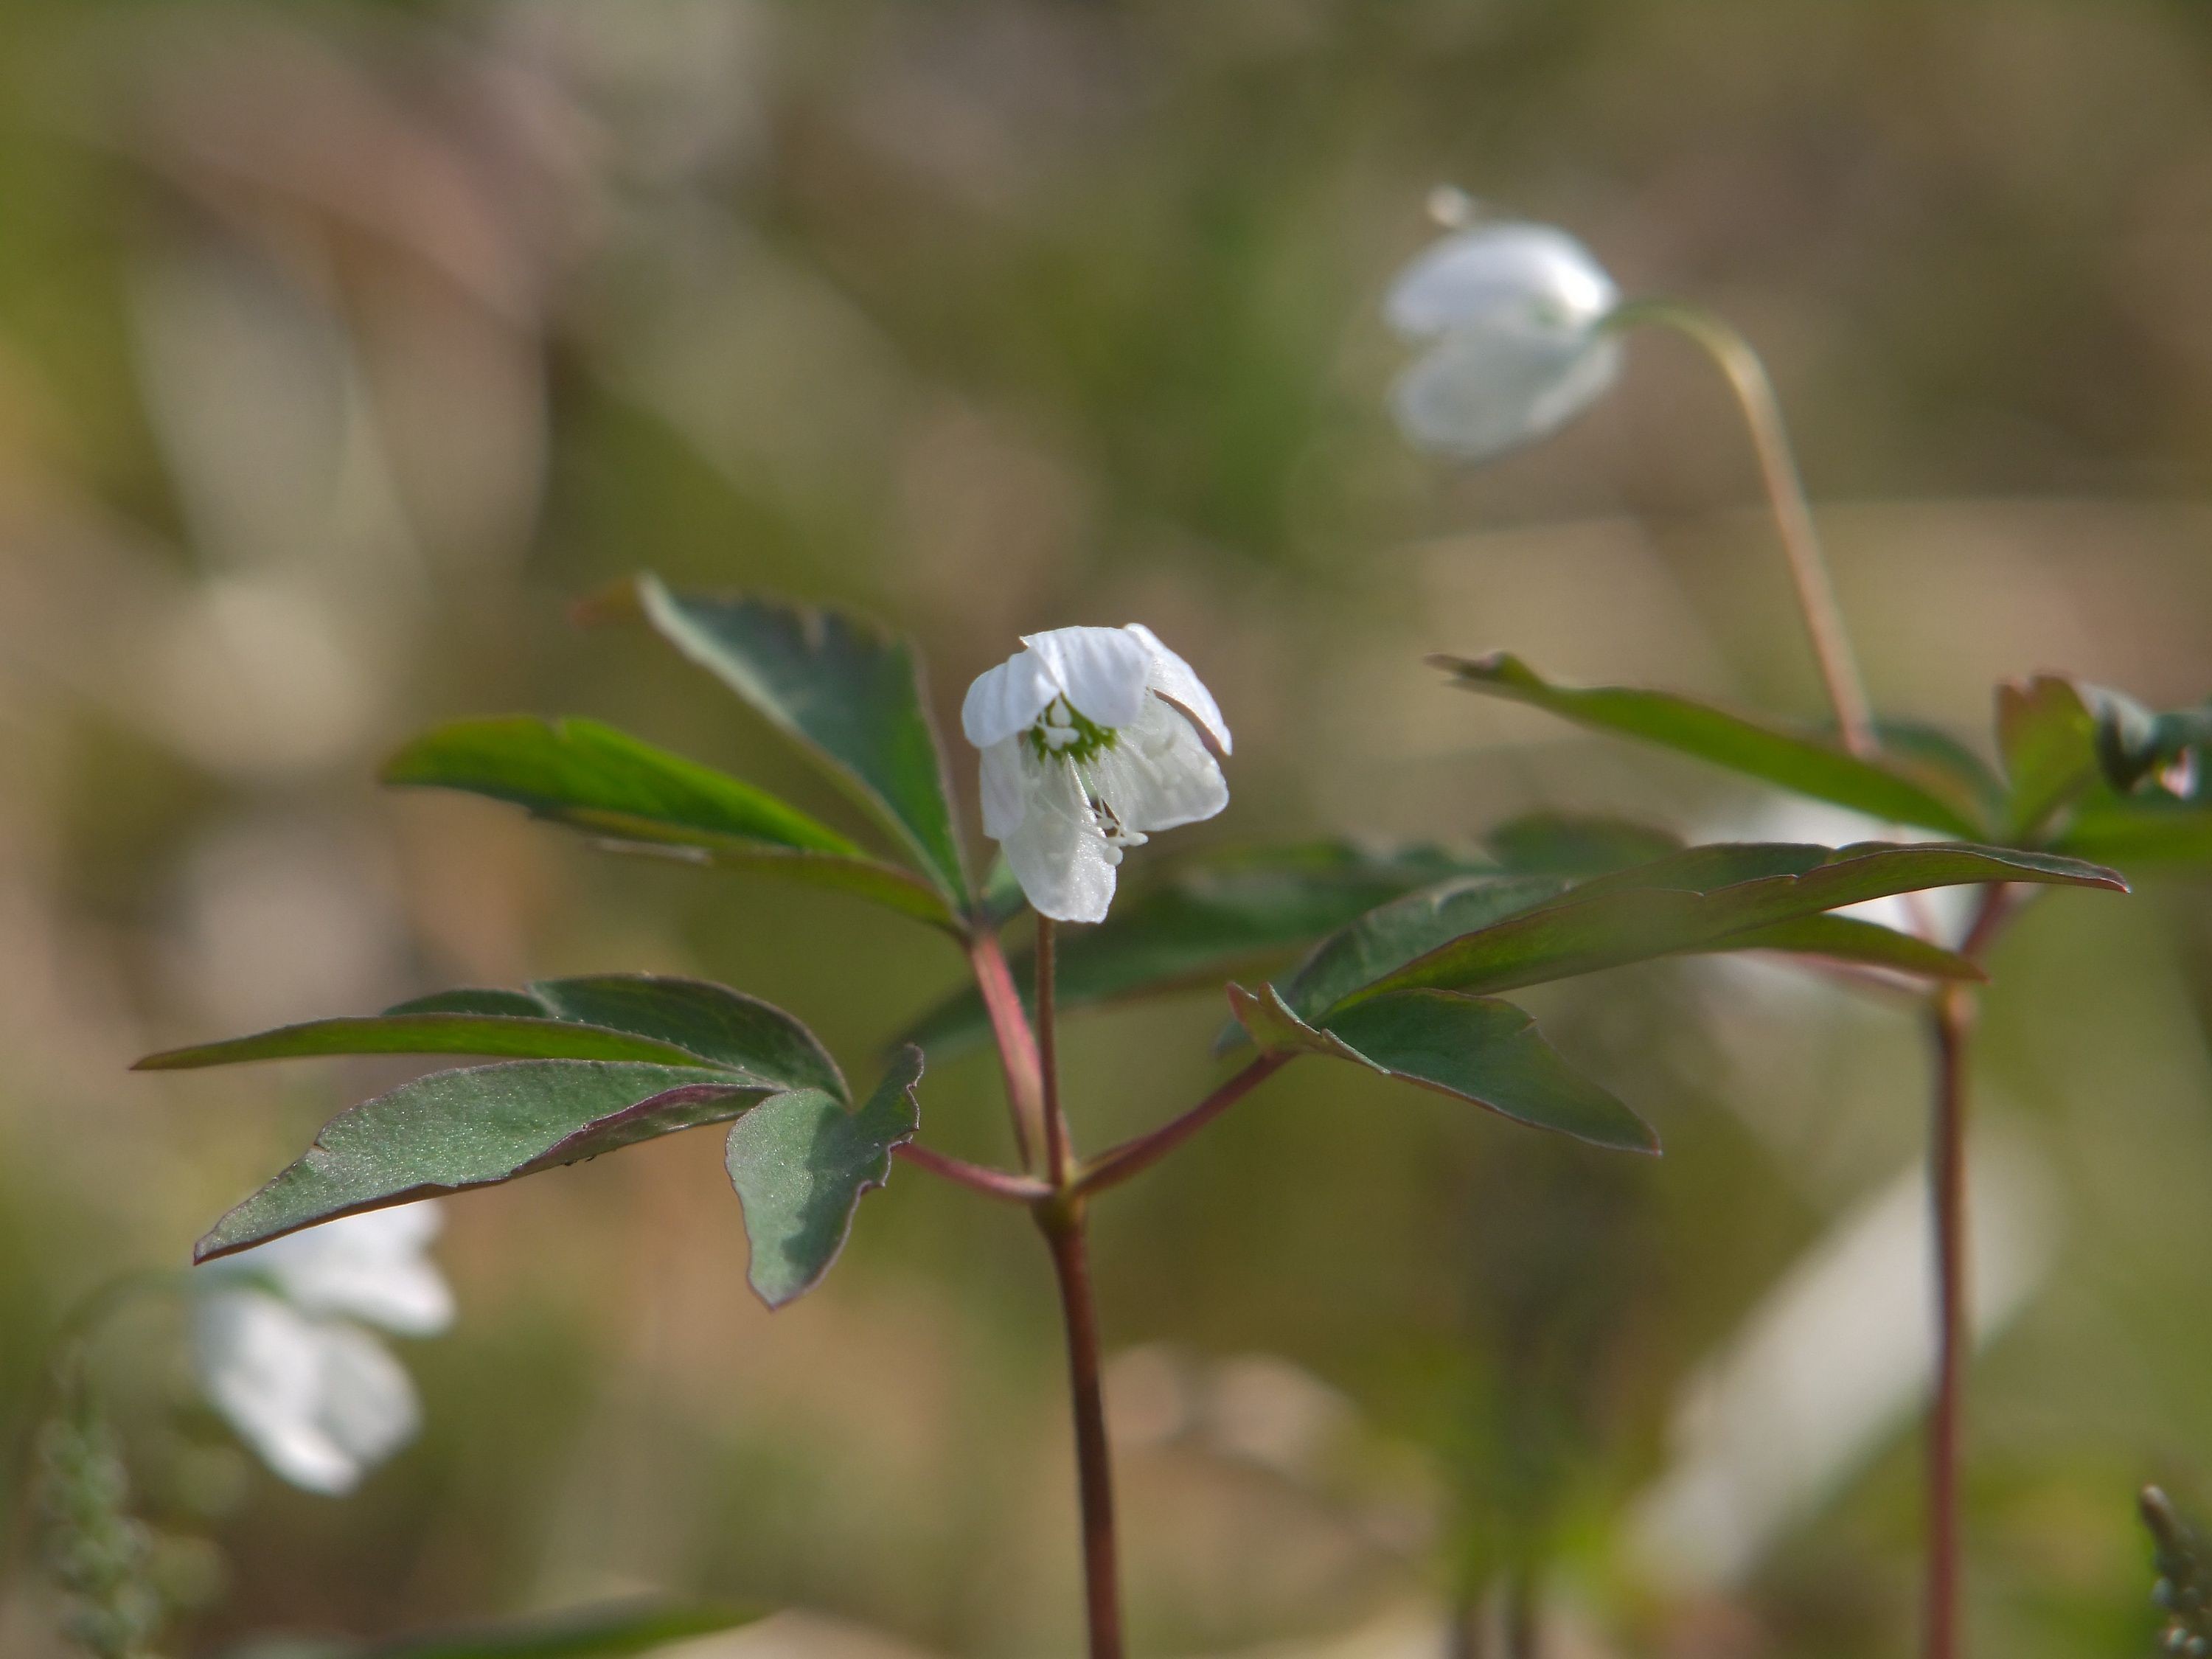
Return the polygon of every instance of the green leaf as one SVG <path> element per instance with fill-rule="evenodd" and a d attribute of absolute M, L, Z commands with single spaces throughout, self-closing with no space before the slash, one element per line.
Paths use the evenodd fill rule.
<path fill-rule="evenodd" d="M 1482 860 L 1430 845 L 1385 850 L 1341 840 L 1212 852 L 1158 867 L 1146 885 L 1122 893 L 1105 922 L 1061 933 L 1057 963 L 1057 1005 L 1063 1013 L 1138 995 L 1218 983 L 1231 974 L 1285 957 L 1393 895 L 1484 864 Z M 986 1038 L 989 1027 L 980 997 L 971 986 L 933 1011 L 902 1035 L 940 1061 Z M 1034 957 L 1026 951 L 1013 957 L 1011 970 L 1026 1000 L 1033 994 Z"/>
<path fill-rule="evenodd" d="M 646 1139 L 735 1116 L 774 1088 L 737 1073 L 708 1068 L 571 1060 L 529 1060 L 432 1073 L 355 1106 L 327 1123 L 307 1153 L 222 1218 L 195 1248 L 195 1260 L 203 1262 L 343 1215 L 506 1181 L 591 1158 Z"/>
<path fill-rule="evenodd" d="M 759 1611 L 708 1606 L 687 1606 L 647 1599 L 608 1603 L 447 1632 L 407 1636 L 374 1643 L 266 1638 L 231 1651 L 227 1659 L 620 1659 L 756 1622 L 766 1615 Z"/>
<path fill-rule="evenodd" d="M 2006 683 L 1998 687 L 1996 731 L 2009 784 L 2007 823 L 2011 836 L 2021 838 L 2033 832 L 2061 808 L 2097 781 L 2096 718 L 2073 682 L 2061 676 L 2039 675 L 2025 681 Z"/>
<path fill-rule="evenodd" d="M 592 721 L 516 716 L 470 720 L 442 726 L 413 740 L 387 763 L 383 780 L 392 785 L 451 788 L 520 805 L 534 815 L 586 831 L 627 850 L 656 852 L 761 871 L 860 896 L 939 925 L 952 927 L 954 917 L 936 890 L 911 873 L 869 854 L 834 830 L 752 786 Z"/>
<path fill-rule="evenodd" d="M 1681 849 L 1681 839 L 1670 830 L 1629 819 L 1610 816 L 1540 811 L 1517 817 L 1492 829 L 1483 840 L 1499 864 L 1516 872 L 1585 877 L 1653 860 Z"/>
<path fill-rule="evenodd" d="M 1617 687 L 1572 688 L 1547 682 L 1517 658 L 1500 652 L 1475 660 L 1438 655 L 1428 659 L 1468 690 L 1531 704 L 1594 730 L 1629 736 L 1699 758 L 1758 780 L 1868 814 L 1881 821 L 1930 828 L 1971 837 L 1984 829 L 1980 801 L 1949 764 L 1930 764 L 1924 753 L 1863 760 L 1822 739 L 1763 724 L 1677 695 Z"/>
<path fill-rule="evenodd" d="M 1658 1139 L 1647 1125 L 1610 1093 L 1576 1073 L 1546 1042 L 1526 1012 L 1504 1002 L 1435 990 L 1401 992 L 1373 999 L 1334 1015 L 1318 1030 L 1302 1022 L 1270 986 L 1254 993 L 1232 985 L 1230 996 L 1239 1021 L 1265 1050 L 1305 1049 L 1363 1064 L 1378 1072 L 1466 1100 L 1524 1124 L 1568 1134 L 1601 1146 L 1649 1152 L 1659 1151 Z"/>
<path fill-rule="evenodd" d="M 1488 994 L 1680 952 L 1735 948 L 1734 937 L 1890 894 L 1947 885 L 2019 882 L 2127 889 L 2119 875 L 2100 866 L 2054 855 L 1945 843 L 1901 846 L 1867 842 L 1841 849 L 1790 845 L 1704 846 L 1651 865 L 1585 883 L 1556 901 L 1514 915 L 1428 949 L 1344 998 L 1348 1004 L 1402 988 L 1444 988 Z"/>
<path fill-rule="evenodd" d="M 877 1090 L 856 1112 L 820 1091 L 804 1091 L 781 1095 L 758 1106 L 732 1126 L 726 1147 L 726 1168 L 742 1203 L 750 1253 L 749 1283 L 770 1309 L 782 1306 L 817 1285 L 842 1249 L 861 1195 L 889 1180 L 892 1148 L 912 1139 L 919 1125 L 914 1092 L 924 1066 L 921 1051 L 910 1046 L 899 1052 Z"/>
<path fill-rule="evenodd" d="M 1286 1005 L 1302 1018 L 1314 1022 L 1352 994 L 1435 946 L 1559 897 L 1570 888 L 1566 879 L 1553 875 L 1468 877 L 1419 890 L 1367 912 L 1322 941 L 1298 968 L 1285 987 Z"/>
<path fill-rule="evenodd" d="M 905 845 L 956 911 L 969 909 L 969 889 L 938 739 L 922 694 L 919 665 L 908 645 L 836 612 L 787 607 L 754 599 L 678 594 L 648 574 L 637 580 L 640 608 L 653 627 L 687 656 L 710 672 L 768 719 L 827 761 L 839 781 Z"/>
<path fill-rule="evenodd" d="M 2056 851 L 2073 856 L 2112 863 L 2125 868 L 2180 863 L 2212 864 L 2212 802 L 2186 801 L 2161 796 L 2118 797 L 2102 791 L 2083 803 L 2056 843 Z"/>
<path fill-rule="evenodd" d="M 1723 951 L 1768 950 L 1900 973 L 1917 977 L 1966 981 L 1985 981 L 1987 972 L 1970 958 L 1917 937 L 1855 917 L 1824 913 L 1730 934 L 1709 948 Z"/>
<path fill-rule="evenodd" d="M 399 1005 L 380 1016 L 334 1018 L 298 1024 L 238 1039 L 156 1054 L 138 1062 L 139 1070 L 177 1070 L 276 1058 L 378 1054 L 439 1054 L 642 1062 L 712 1067 L 775 1089 L 815 1088 L 846 1098 L 846 1087 L 834 1061 L 805 1026 L 771 1005 L 706 981 L 645 975 L 597 975 L 536 982 L 525 991 L 466 990 L 447 992 Z"/>

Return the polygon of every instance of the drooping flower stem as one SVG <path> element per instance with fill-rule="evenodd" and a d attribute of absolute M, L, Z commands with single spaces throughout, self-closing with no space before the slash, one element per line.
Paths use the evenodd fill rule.
<path fill-rule="evenodd" d="M 1654 299 L 1629 301 L 1613 311 L 1603 325 L 1612 331 L 1647 324 L 1668 328 L 1697 343 L 1723 371 L 1743 410 L 1828 701 L 1844 746 L 1855 755 L 1870 755 L 1877 746 L 1870 709 L 1808 506 L 1774 388 L 1756 352 L 1741 335 L 1718 317 L 1680 302 Z"/>

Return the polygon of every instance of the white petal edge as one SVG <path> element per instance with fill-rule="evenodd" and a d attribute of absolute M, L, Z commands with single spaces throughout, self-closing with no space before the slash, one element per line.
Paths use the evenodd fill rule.
<path fill-rule="evenodd" d="M 1383 305 L 1384 321 L 1403 337 L 1416 339 L 1518 316 L 1547 318 L 1569 325 L 1588 325 L 1613 308 L 1619 300 L 1619 288 L 1582 242 L 1554 227 L 1522 222 L 1482 224 L 1441 239 L 1410 262 L 1394 283 Z"/>
<path fill-rule="evenodd" d="M 1224 756 L 1233 752 L 1233 739 L 1214 698 L 1186 660 L 1164 645 L 1150 629 L 1142 623 L 1130 623 L 1124 629 L 1144 644 L 1152 657 L 1146 683 L 1150 690 L 1182 708 L 1211 735 Z"/>
<path fill-rule="evenodd" d="M 1061 759 L 1041 763 L 1031 779 L 1021 824 L 1000 842 L 1005 857 L 1034 909 L 1060 921 L 1095 922 L 1105 920 L 1116 886 L 1116 858 L 1090 814 L 1083 788 L 1072 764 Z"/>
<path fill-rule="evenodd" d="M 1146 834 L 1211 818 L 1224 808 L 1230 795 L 1219 767 L 1188 720 L 1155 697 L 1135 724 L 1121 731 L 1121 741 L 1090 763 L 1097 793 L 1128 829 Z"/>
<path fill-rule="evenodd" d="M 1406 370 L 1391 388 L 1391 410 L 1408 440 L 1420 447 L 1470 461 L 1490 459 L 1552 433 L 1583 411 L 1606 392 L 1617 376 L 1620 356 L 1618 339 L 1540 328 L 1455 331 Z"/>
<path fill-rule="evenodd" d="M 1024 766 L 1039 764 L 1033 756 L 1025 756 L 1026 737 L 1014 734 L 983 748 L 979 768 L 984 832 L 994 840 L 1003 842 L 1018 829 L 1024 818 L 1029 786 Z"/>
<path fill-rule="evenodd" d="M 973 745 L 984 750 L 1029 729 L 1062 690 L 1038 652 L 1026 648 L 978 677 L 971 684 L 963 702 L 962 719 L 963 731 Z"/>
<path fill-rule="evenodd" d="M 1117 728 L 1134 721 L 1141 712 L 1152 659 L 1151 648 L 1123 628 L 1070 627 L 1022 637 L 1024 644 L 1037 655 L 1074 708 L 1099 726 Z"/>
<path fill-rule="evenodd" d="M 281 1478 L 304 1489 L 334 1497 L 351 1491 L 370 1466 L 388 1457 L 416 1432 L 421 1413 L 412 1383 L 399 1364 L 374 1338 L 350 1325 L 311 1318 L 264 1291 L 225 1289 L 204 1294 L 193 1310 L 191 1342 L 194 1367 L 206 1397 L 249 1447 Z"/>

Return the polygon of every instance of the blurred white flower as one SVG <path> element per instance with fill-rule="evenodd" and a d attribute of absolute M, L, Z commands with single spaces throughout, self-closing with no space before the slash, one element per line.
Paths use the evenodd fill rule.
<path fill-rule="evenodd" d="M 1385 301 L 1384 319 L 1403 339 L 1431 346 L 1392 386 L 1391 405 L 1401 428 L 1414 446 L 1468 460 L 1482 460 L 1550 434 L 1581 413 L 1608 389 L 1620 372 L 1620 343 L 1600 325 L 1620 297 L 1616 285 L 1583 244 L 1557 228 L 1528 222 L 1495 222 L 1452 232 L 1414 258 L 1396 278 Z"/>
<path fill-rule="evenodd" d="M 1023 637 L 1024 650 L 975 679 L 963 705 L 963 729 L 981 752 L 981 794 L 986 832 L 997 840 L 1029 901 L 1042 915 L 1060 921 L 1097 922 L 1108 915 L 1123 848 L 1144 843 L 1147 834 L 1205 819 L 1220 812 L 1229 798 L 1225 781 L 1200 731 L 1225 755 L 1232 741 L 1215 702 L 1189 665 L 1139 623 L 1117 629 L 1079 626 Z"/>
<path fill-rule="evenodd" d="M 297 1486 L 328 1495 L 341 1495 L 414 1436 L 421 1422 L 417 1396 L 406 1370 L 364 1323 L 400 1334 L 423 1336 L 443 1332 L 454 1316 L 452 1293 L 426 1249 L 442 1221 L 437 1204 L 424 1202 L 349 1217 L 272 1242 L 199 1268 L 191 1317 L 191 1355 L 196 1373 L 208 1401 L 276 1474 Z"/>

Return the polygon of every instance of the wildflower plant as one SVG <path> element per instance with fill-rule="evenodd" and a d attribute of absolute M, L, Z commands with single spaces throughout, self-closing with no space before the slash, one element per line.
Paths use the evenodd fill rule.
<path fill-rule="evenodd" d="M 1471 224 L 1472 204 L 1448 191 L 1434 204 L 1448 233 L 1401 274 L 1385 315 L 1402 333 L 1406 313 L 1431 305 L 1444 343 L 1405 372 L 1394 403 L 1401 431 L 1413 445 L 1453 460 L 1487 460 L 1508 445 L 1473 441 L 1471 434 L 1510 434 L 1514 443 L 1547 435 L 1613 385 L 1623 337 L 1648 325 L 1687 337 L 1723 372 L 1744 413 L 1833 722 L 1820 729 L 1737 712 L 1660 690 L 1565 684 L 1508 652 L 1430 659 L 1458 690 L 1536 707 L 1586 730 L 1687 754 L 1753 782 L 1917 834 L 1942 836 L 2042 866 L 2088 861 L 2137 876 L 2212 867 L 2212 795 L 2203 760 L 2212 737 L 2212 702 L 2164 712 L 2063 673 L 2036 672 L 1995 688 L 1992 767 L 1968 741 L 1934 727 L 1877 717 L 1865 691 L 1771 381 L 1750 343 L 1717 316 L 1671 299 L 1620 298 L 1610 277 L 1579 243 L 1534 226 Z M 1998 872 L 1976 887 L 1963 926 L 1946 928 L 1936 907 L 1922 904 L 1911 926 L 1886 934 L 1890 963 L 1921 978 L 1934 1078 L 1929 1168 L 1936 1239 L 1936 1369 L 1929 1412 L 1925 1650 L 1932 1659 L 1951 1659 L 1960 1650 L 1960 1437 L 1967 1343 L 1966 1139 L 1972 1030 L 1989 951 L 2041 885 Z M 1529 329 L 1530 316 L 1550 319 L 1553 375 L 1478 374 Z M 1449 386 L 1432 385 L 1458 361 L 1468 376 Z M 1432 301 L 1449 286 L 1455 307 Z"/>
<path fill-rule="evenodd" d="M 1969 955 L 1836 911 L 1875 897 L 1952 884 L 2121 886 L 2115 873 L 2066 852 L 1974 843 L 1680 846 L 1595 836 L 1540 818 L 1513 826 L 1486 851 L 1328 840 L 1168 856 L 1149 838 L 1227 808 L 1231 727 L 1196 672 L 1142 626 L 1039 633 L 970 688 L 962 713 L 1000 862 L 976 880 L 914 647 L 854 617 L 750 597 L 677 592 L 645 576 L 595 612 L 643 623 L 817 762 L 873 829 L 866 841 L 749 785 L 592 720 L 515 716 L 458 721 L 418 738 L 390 763 L 388 781 L 489 796 L 621 848 L 842 891 L 939 933 L 967 963 L 972 984 L 892 1042 L 858 1086 L 798 1018 L 734 988 L 626 972 L 427 994 L 375 1014 L 338 1017 L 151 1056 L 150 1070 L 363 1053 L 468 1057 L 487 1062 L 431 1072 L 331 1119 L 306 1153 L 218 1220 L 195 1252 L 210 1264 L 355 1214 L 546 1172 L 664 1134 L 726 1123 L 726 1171 L 743 1207 L 752 1289 L 773 1309 L 811 1290 L 836 1261 L 864 1197 L 902 1164 L 1031 1214 L 1055 1272 L 1066 1325 L 1091 1654 L 1123 1652 L 1112 1489 L 1088 1243 L 1091 1206 L 1175 1150 L 1283 1067 L 1309 1057 L 1359 1066 L 1609 1152 L 1656 1152 L 1657 1137 L 1626 1103 L 1573 1069 L 1505 993 L 1659 957 L 1754 949 L 1807 953 L 1949 985 L 1980 976 Z M 1211 982 L 1231 1013 L 1218 1081 L 1199 1101 L 1121 1145 L 1085 1152 L 1056 1064 L 1061 1016 Z M 1011 1125 L 1012 1161 L 992 1167 L 945 1155 L 920 1139 L 926 1065 L 984 1040 L 996 1046 Z M 1808 771 L 1882 780 L 1879 799 L 1942 798 L 1887 763 L 1838 758 L 1813 739 L 1775 738 Z"/>

